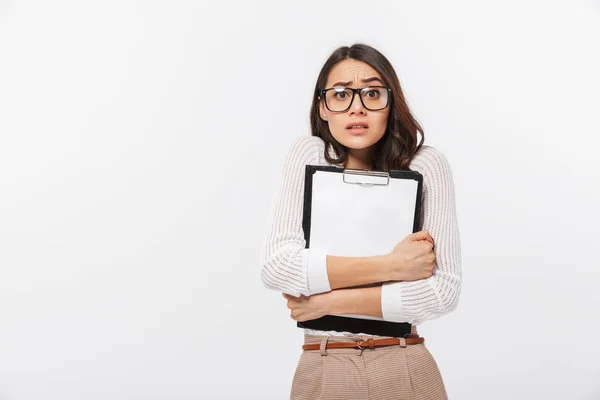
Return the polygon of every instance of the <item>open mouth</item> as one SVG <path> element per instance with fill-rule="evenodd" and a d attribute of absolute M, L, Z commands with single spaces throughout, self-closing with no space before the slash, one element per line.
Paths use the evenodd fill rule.
<path fill-rule="evenodd" d="M 352 134 L 358 134 L 366 132 L 368 128 L 367 124 L 363 122 L 358 122 L 354 123 L 351 123 L 346 126 L 346 129 Z"/>
<path fill-rule="evenodd" d="M 366 122 L 362 121 L 354 121 L 356 122 L 352 122 L 346 125 L 346 129 L 364 129 L 368 128 L 368 124 Z"/>
<path fill-rule="evenodd" d="M 366 132 L 369 127 L 369 123 L 368 125 L 365 121 L 354 121 L 349 123 L 346 127 L 350 133 L 354 134 Z"/>

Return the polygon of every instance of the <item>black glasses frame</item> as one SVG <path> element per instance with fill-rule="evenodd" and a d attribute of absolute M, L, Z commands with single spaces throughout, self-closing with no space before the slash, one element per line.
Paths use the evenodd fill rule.
<path fill-rule="evenodd" d="M 377 111 L 382 110 L 388 107 L 390 102 L 391 94 L 391 88 L 384 86 L 369 86 L 361 88 L 356 88 L 344 87 L 343 90 L 352 90 L 352 98 L 347 108 L 343 110 L 339 111 L 334 111 L 330 109 L 327 103 L 326 96 L 326 92 L 331 90 L 340 89 L 342 88 L 330 88 L 321 90 L 320 95 L 318 97 L 319 99 L 323 98 L 326 107 L 329 111 L 334 112 L 345 112 L 349 110 L 353 103 L 356 94 L 359 94 L 359 98 L 363 106 L 368 110 L 373 111 Z M 365 89 L 369 89 L 372 88 L 382 88 L 387 90 L 388 92 L 387 100 L 385 106 L 381 108 L 373 109 L 366 106 L 360 94 L 361 91 Z"/>

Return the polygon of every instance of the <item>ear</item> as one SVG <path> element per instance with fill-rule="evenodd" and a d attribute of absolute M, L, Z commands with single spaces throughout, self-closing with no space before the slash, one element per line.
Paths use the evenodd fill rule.
<path fill-rule="evenodd" d="M 322 119 L 325 121 L 327 121 L 327 117 L 326 110 L 323 100 L 321 99 L 319 103 L 319 111 L 321 119 Z"/>

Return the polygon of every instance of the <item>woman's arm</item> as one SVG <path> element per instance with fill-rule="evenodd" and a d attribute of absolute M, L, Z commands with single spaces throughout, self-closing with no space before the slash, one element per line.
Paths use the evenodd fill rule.
<path fill-rule="evenodd" d="M 429 231 L 434 240 L 435 266 L 431 277 L 415 281 L 387 282 L 381 285 L 381 303 L 383 319 L 391 321 L 419 324 L 426 320 L 434 319 L 454 310 L 458 305 L 462 279 L 460 238 L 456 211 L 454 186 L 451 168 L 445 156 L 438 149 L 428 146 L 422 148 L 411 163 L 411 167 L 422 173 L 424 182 L 422 220 L 422 228 Z"/>
<path fill-rule="evenodd" d="M 330 314 L 351 314 L 373 316 L 383 318 L 381 303 L 381 285 L 371 287 L 334 290 L 327 301 L 329 304 Z"/>
<path fill-rule="evenodd" d="M 283 292 L 283 297 L 288 300 L 287 305 L 290 310 L 290 317 L 295 320 L 300 321 L 312 320 L 330 314 L 351 314 L 366 315 L 382 317 L 381 302 L 381 286 L 372 286 L 374 287 L 335 290 L 306 297 L 307 296 L 294 297 Z"/>

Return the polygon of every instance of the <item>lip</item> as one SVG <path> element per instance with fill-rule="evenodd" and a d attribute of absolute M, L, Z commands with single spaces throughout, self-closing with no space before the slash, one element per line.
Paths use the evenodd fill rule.
<path fill-rule="evenodd" d="M 367 128 L 360 128 L 356 129 L 356 128 L 354 129 L 347 129 L 347 130 L 350 134 L 351 135 L 359 135 L 363 134 L 367 132 Z"/>
<path fill-rule="evenodd" d="M 346 125 L 346 129 L 350 129 L 351 126 L 360 125 L 365 126 L 365 130 L 366 129 L 368 128 L 368 124 L 366 122 L 362 121 L 355 121 Z"/>

